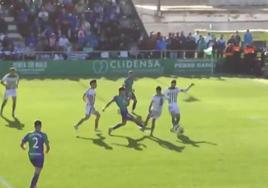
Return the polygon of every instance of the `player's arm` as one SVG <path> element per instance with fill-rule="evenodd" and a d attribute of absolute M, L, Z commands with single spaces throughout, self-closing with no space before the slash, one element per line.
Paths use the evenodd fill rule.
<path fill-rule="evenodd" d="M 84 93 L 82 97 L 82 99 L 85 103 L 86 101 L 86 93 Z"/>
<path fill-rule="evenodd" d="M 188 92 L 191 88 L 192 87 L 194 86 L 194 83 L 192 83 L 185 89 L 181 89 L 181 92 Z"/>
<path fill-rule="evenodd" d="M 169 90 L 168 89 L 164 91 L 163 95 L 165 100 L 169 100 L 170 97 L 168 96 Z"/>
<path fill-rule="evenodd" d="M 46 152 L 47 154 L 50 150 L 50 146 L 47 135 L 45 135 L 45 142 L 44 142 L 46 146 Z"/>
<path fill-rule="evenodd" d="M 20 147 L 24 150 L 26 150 L 25 143 L 26 142 L 21 142 Z"/>
<path fill-rule="evenodd" d="M 102 111 L 104 112 L 114 101 L 114 97 L 110 102 L 107 103 L 105 107 L 104 107 Z"/>
<path fill-rule="evenodd" d="M 6 80 L 6 76 L 4 76 L 1 80 L 1 84 L 6 87 L 5 80 Z"/>
<path fill-rule="evenodd" d="M 17 74 L 17 78 L 18 76 L 16 86 L 18 89 L 20 79 L 18 75 Z"/>
<path fill-rule="evenodd" d="M 25 145 L 28 140 L 28 133 L 22 140 L 20 146 L 23 150 L 27 150 L 26 149 Z"/>
<path fill-rule="evenodd" d="M 153 101 L 151 101 L 151 102 L 148 109 L 149 113 L 151 112 L 151 108 L 152 108 Z"/>

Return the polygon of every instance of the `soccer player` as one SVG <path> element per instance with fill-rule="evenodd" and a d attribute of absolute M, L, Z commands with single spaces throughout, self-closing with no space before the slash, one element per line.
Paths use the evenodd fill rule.
<path fill-rule="evenodd" d="M 96 95 L 97 81 L 95 80 L 91 80 L 90 83 L 90 87 L 84 94 L 82 98 L 86 103 L 85 113 L 85 117 L 80 120 L 74 127 L 77 131 L 78 130 L 80 125 L 85 121 L 89 119 L 91 115 L 92 114 L 96 116 L 95 121 L 95 131 L 98 131 L 98 126 L 100 117 L 100 113 L 97 111 L 96 111 L 94 106 L 95 102 Z"/>
<path fill-rule="evenodd" d="M 7 74 L 2 78 L 1 83 L 6 89 L 5 92 L 3 101 L 1 107 L 0 113 L 1 117 L 3 115 L 3 111 L 5 106 L 7 102 L 9 97 L 12 97 L 13 102 L 12 109 L 12 116 L 15 117 L 16 103 L 16 97 L 17 95 L 16 90 L 18 87 L 19 81 L 19 77 L 17 73 L 16 74 L 16 69 L 13 67 L 11 67 L 8 74 Z"/>
<path fill-rule="evenodd" d="M 149 109 L 149 113 L 145 122 L 145 125 L 147 125 L 149 120 L 152 119 L 152 124 L 151 131 L 150 135 L 153 136 L 153 132 L 155 128 L 155 122 L 160 116 L 162 112 L 162 108 L 164 103 L 165 96 L 162 93 L 162 89 L 159 85 L 156 89 L 156 95 L 152 97 L 151 104 L 150 102 Z"/>
<path fill-rule="evenodd" d="M 116 103 L 120 110 L 122 118 L 122 122 L 119 123 L 115 126 L 111 128 L 109 128 L 108 134 L 111 135 L 112 131 L 121 127 L 125 125 L 126 125 L 127 121 L 131 121 L 137 124 L 141 129 L 142 130 L 144 130 L 144 125 L 142 121 L 136 118 L 130 114 L 129 113 L 127 108 L 128 104 L 128 101 L 126 95 L 126 90 L 124 87 L 120 87 L 122 88 L 119 88 L 119 95 L 115 96 L 109 103 L 107 103 L 103 110 L 103 112 L 114 102 Z"/>
<path fill-rule="evenodd" d="M 177 102 L 178 94 L 181 92 L 186 92 L 194 85 L 193 83 L 189 85 L 186 89 L 181 89 L 177 87 L 176 86 L 176 80 L 172 80 L 171 82 L 171 86 L 165 91 L 165 95 L 168 100 L 169 105 L 168 106 L 170 114 L 171 114 L 173 127 L 171 128 L 171 132 L 178 132 L 178 133 L 183 131 L 179 124 L 180 118 L 180 111 Z"/>
<path fill-rule="evenodd" d="M 133 71 L 130 70 L 128 73 L 128 77 L 126 78 L 124 82 L 124 86 L 126 90 L 126 94 L 128 101 L 133 100 L 132 111 L 133 113 L 135 109 L 137 104 L 137 99 L 134 93 L 133 85 L 134 81 L 134 76 Z"/>
<path fill-rule="evenodd" d="M 42 169 L 44 164 L 44 143 L 46 146 L 46 153 L 48 153 L 50 149 L 50 147 L 47 135 L 41 131 L 42 124 L 41 121 L 37 120 L 34 124 L 35 128 L 35 131 L 31 133 L 28 133 L 23 139 L 20 146 L 24 150 L 26 150 L 25 145 L 28 141 L 29 147 L 29 151 L 28 153 L 30 161 L 35 168 L 34 176 L 33 177 L 30 186 L 30 188 L 36 188 L 37 183 Z"/>

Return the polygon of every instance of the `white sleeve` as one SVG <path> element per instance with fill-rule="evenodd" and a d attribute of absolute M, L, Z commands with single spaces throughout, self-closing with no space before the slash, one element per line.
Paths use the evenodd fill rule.
<path fill-rule="evenodd" d="M 7 73 L 2 79 L 3 82 L 6 82 L 8 75 Z"/>
<path fill-rule="evenodd" d="M 164 94 L 164 99 L 169 100 L 169 95 L 168 97 L 169 89 L 166 89 L 163 94 Z"/>
<path fill-rule="evenodd" d="M 179 93 L 181 92 L 181 89 L 179 88 L 177 88 L 176 92 Z"/>

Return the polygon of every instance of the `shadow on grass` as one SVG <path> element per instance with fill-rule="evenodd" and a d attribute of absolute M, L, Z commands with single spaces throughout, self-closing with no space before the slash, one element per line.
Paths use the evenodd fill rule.
<path fill-rule="evenodd" d="M 141 151 L 148 146 L 144 145 L 146 144 L 138 143 L 142 141 L 147 137 L 145 136 L 144 136 L 139 139 L 134 139 L 130 137 L 126 136 L 116 135 L 110 135 L 113 137 L 122 138 L 127 139 L 128 143 L 127 145 L 122 144 L 118 144 L 116 143 L 112 145 L 122 146 L 120 147 L 126 147 L 130 149 L 135 149 L 133 150 Z"/>
<path fill-rule="evenodd" d="M 190 137 L 183 135 L 178 135 L 178 137 L 176 137 L 180 140 L 176 141 L 184 144 L 187 144 L 191 145 L 195 147 L 200 147 L 200 144 L 207 144 L 217 146 L 217 144 L 212 142 L 204 141 L 195 141 L 190 138 Z"/>
<path fill-rule="evenodd" d="M 196 102 L 201 101 L 199 99 L 193 96 L 189 95 L 188 96 L 186 99 L 183 100 L 186 102 Z"/>
<path fill-rule="evenodd" d="M 116 135 L 112 135 L 112 137 L 124 138 L 127 139 L 128 143 L 127 145 L 119 144 L 113 144 L 116 145 L 129 148 L 132 149 L 134 149 L 138 151 L 142 151 L 145 147 L 146 148 L 148 147 L 144 144 L 138 142 L 141 142 L 147 139 L 152 141 L 156 143 L 160 146 L 165 149 L 167 149 L 171 151 L 180 152 L 184 149 L 184 147 L 178 146 L 172 143 L 154 136 L 144 136 L 138 139 L 134 139 L 127 136 Z"/>
<path fill-rule="evenodd" d="M 113 150 L 113 148 L 103 140 L 107 139 L 105 138 L 107 137 L 105 137 L 100 133 L 95 134 L 97 135 L 97 138 L 89 138 L 85 137 L 77 136 L 78 139 L 86 140 L 90 140 L 91 141 L 98 146 L 102 147 L 107 150 Z"/>
<path fill-rule="evenodd" d="M 180 152 L 182 152 L 185 147 L 183 146 L 178 146 L 170 142 L 159 138 L 154 136 L 147 136 L 148 138 L 149 139 L 157 143 L 162 147 L 171 151 Z"/>
<path fill-rule="evenodd" d="M 14 128 L 19 130 L 23 130 L 23 129 L 25 125 L 22 123 L 21 122 L 17 117 L 13 117 L 13 121 L 12 119 L 8 119 L 8 118 L 2 115 L 3 116 L 0 116 L 1 118 L 5 120 L 7 124 L 5 126 L 10 128 Z"/>

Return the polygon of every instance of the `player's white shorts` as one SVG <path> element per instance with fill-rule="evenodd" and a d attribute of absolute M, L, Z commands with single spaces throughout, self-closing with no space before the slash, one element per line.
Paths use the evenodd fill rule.
<path fill-rule="evenodd" d="M 161 111 L 152 110 L 150 113 L 150 117 L 154 119 L 158 119 L 161 115 Z"/>
<path fill-rule="evenodd" d="M 178 106 L 177 103 L 171 103 L 170 105 L 169 103 L 168 109 L 169 107 L 169 111 L 172 115 L 176 115 L 180 114 L 180 111 Z"/>
<path fill-rule="evenodd" d="M 16 97 L 17 95 L 16 89 L 6 89 L 4 96 L 4 98 L 5 100 L 9 98 L 10 97 Z"/>
<path fill-rule="evenodd" d="M 95 110 L 94 106 L 88 105 L 86 105 L 85 110 L 85 115 L 90 116 L 91 114 L 96 115 L 99 113 Z"/>

